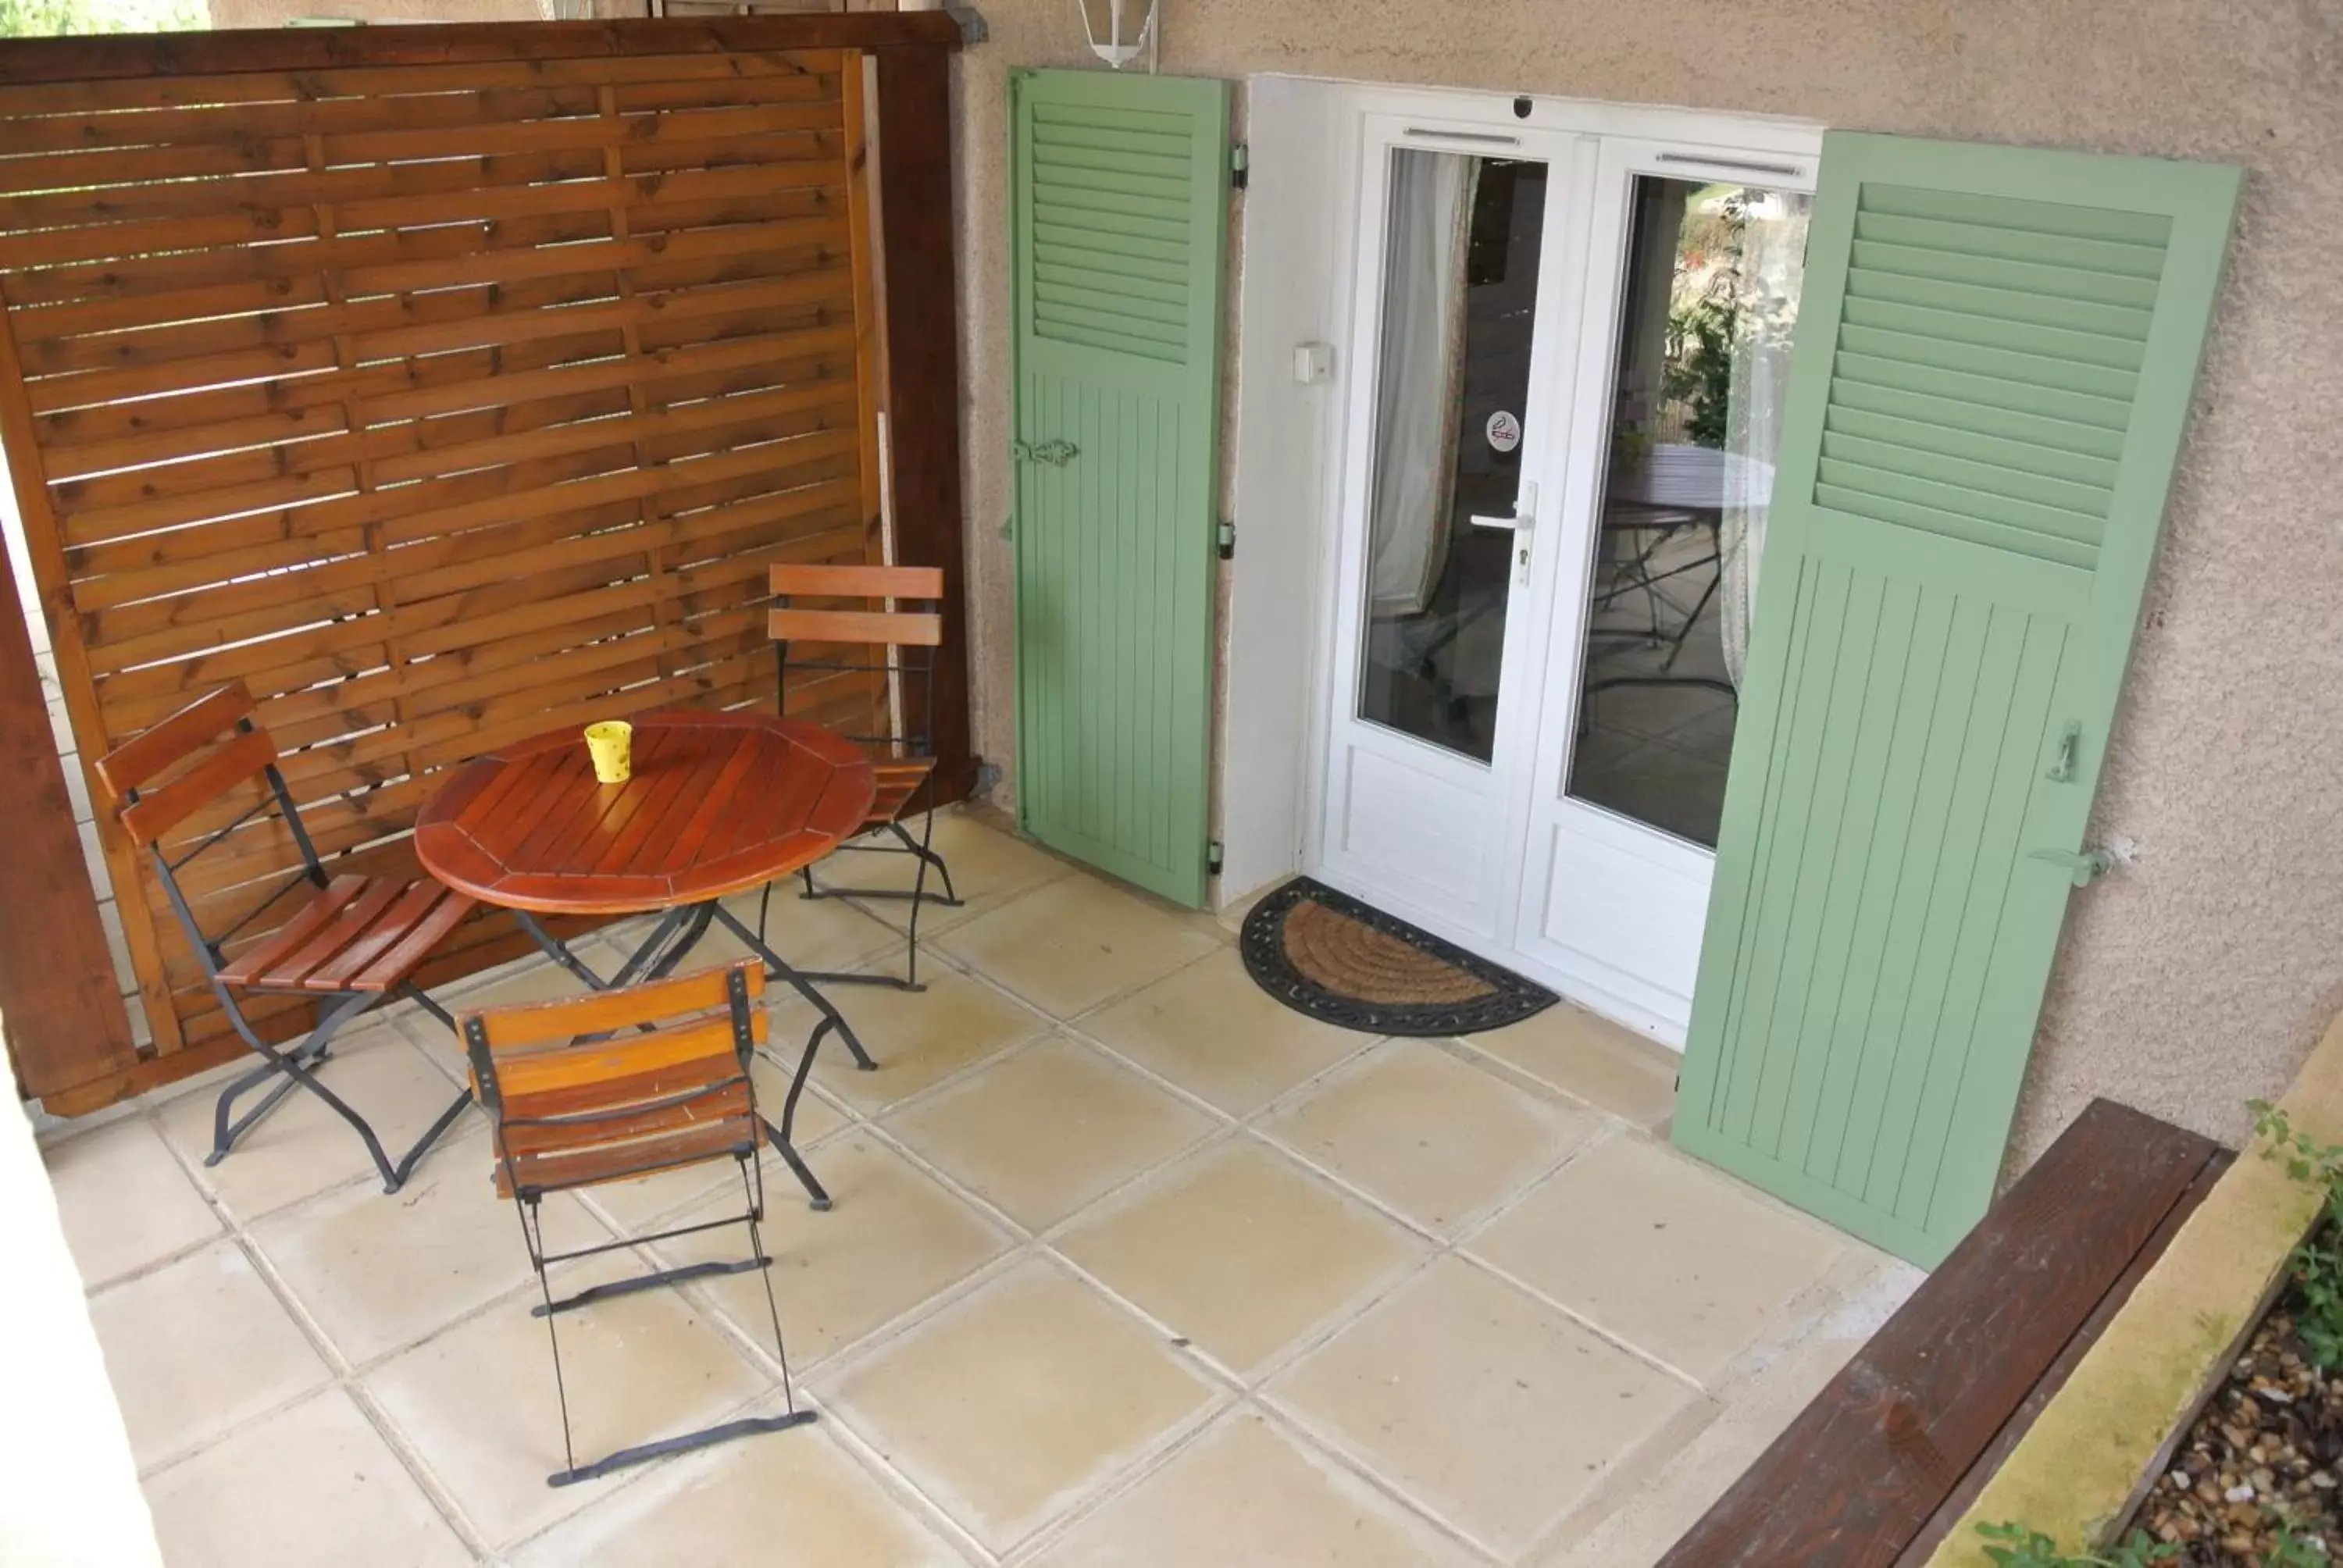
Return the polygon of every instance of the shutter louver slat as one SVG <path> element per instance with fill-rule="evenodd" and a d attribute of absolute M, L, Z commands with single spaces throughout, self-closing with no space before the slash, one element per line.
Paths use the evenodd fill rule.
<path fill-rule="evenodd" d="M 1036 106 L 1031 122 L 1032 331 L 1041 337 L 1184 366 L 1187 361 L 1186 325 L 1190 311 L 1188 237 L 1194 196 L 1192 153 L 1186 121 L 1177 116 L 1089 106 Z"/>
<path fill-rule="evenodd" d="M 1868 183 L 1859 191 L 1814 498 L 1816 503 L 1893 527 L 1918 528 L 2087 569 L 2095 566 L 2164 261 L 2168 221 L 2149 216 Z M 1966 432 L 1966 449 L 1946 449 L 1949 432 Z"/>

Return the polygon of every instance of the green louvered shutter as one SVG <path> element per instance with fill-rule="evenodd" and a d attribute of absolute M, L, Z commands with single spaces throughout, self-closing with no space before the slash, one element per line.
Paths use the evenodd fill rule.
<path fill-rule="evenodd" d="M 1984 1212 L 1995 1189 L 2136 628 L 2241 184 L 2234 168 L 1835 134 L 1825 145 L 1770 525 L 1674 1129 L 1678 1144 L 1855 1233 L 1932 1267 Z"/>
<path fill-rule="evenodd" d="M 1221 317 L 1229 170 L 1227 84 L 1221 81 L 1032 70 L 1011 75 L 1019 754 L 1018 802 L 1024 829 L 1044 842 L 1178 902 L 1201 907 L 1205 894 Z"/>

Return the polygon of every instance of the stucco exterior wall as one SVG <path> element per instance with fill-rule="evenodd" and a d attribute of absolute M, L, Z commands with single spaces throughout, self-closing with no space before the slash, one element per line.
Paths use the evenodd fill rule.
<path fill-rule="evenodd" d="M 2343 5 L 2319 0 L 1743 0 L 1730 7 L 1690 0 L 1491 0 L 1469 6 L 1430 0 L 1162 0 L 1164 71 L 1230 77 L 1274 72 L 1811 116 L 1837 127 L 2237 163 L 2251 171 L 2241 223 L 2098 806 L 2095 841 L 2128 844 L 2131 863 L 2075 900 L 2013 1146 L 2013 1169 L 2039 1151 L 2093 1094 L 2107 1094 L 2233 1142 L 2247 1125 L 2240 1101 L 2280 1091 L 2343 999 Z M 1005 74 L 1014 66 L 1090 64 L 1071 0 L 982 0 L 990 36 L 959 65 L 972 646 L 978 746 L 1014 779 L 1008 426 L 1011 384 L 1005 216 Z"/>

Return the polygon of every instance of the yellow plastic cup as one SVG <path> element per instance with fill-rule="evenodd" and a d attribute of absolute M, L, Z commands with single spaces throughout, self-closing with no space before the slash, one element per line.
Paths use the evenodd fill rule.
<path fill-rule="evenodd" d="M 586 727 L 584 733 L 598 781 L 605 785 L 623 783 L 631 777 L 630 740 L 632 725 L 625 721 L 603 721 Z"/>

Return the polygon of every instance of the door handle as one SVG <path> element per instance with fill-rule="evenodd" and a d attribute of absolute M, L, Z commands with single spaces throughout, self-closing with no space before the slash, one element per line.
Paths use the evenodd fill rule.
<path fill-rule="evenodd" d="M 2063 727 L 2051 765 L 2043 776 L 2046 780 L 2057 782 L 2071 782 L 2075 780 L 2080 738 L 2080 722 L 2069 721 Z"/>
<path fill-rule="evenodd" d="M 1070 441 L 1061 438 L 1053 438 L 1036 443 L 1029 444 L 1021 440 L 1012 440 L 1012 456 L 1019 461 L 1036 461 L 1054 467 L 1066 467 L 1079 453 L 1079 447 Z"/>
<path fill-rule="evenodd" d="M 2087 887 L 2097 879 L 2108 873 L 2114 866 L 2113 858 L 2102 849 L 2087 849 L 2079 852 L 2053 849 L 2038 849 L 2028 851 L 2028 858 L 2057 866 L 2068 873 L 2075 888 Z"/>
<path fill-rule="evenodd" d="M 1476 528 L 1510 529 L 1514 535 L 1514 582 L 1525 587 L 1530 579 L 1531 553 L 1530 536 L 1535 525 L 1537 488 L 1534 483 L 1524 481 L 1520 487 L 1514 512 L 1511 516 L 1469 515 L 1469 521 Z"/>
<path fill-rule="evenodd" d="M 1468 518 L 1473 526 L 1486 528 L 1503 528 L 1525 533 L 1534 527 L 1537 489 L 1534 483 L 1524 482 L 1521 486 L 1514 513 L 1503 516 L 1473 514 Z"/>

